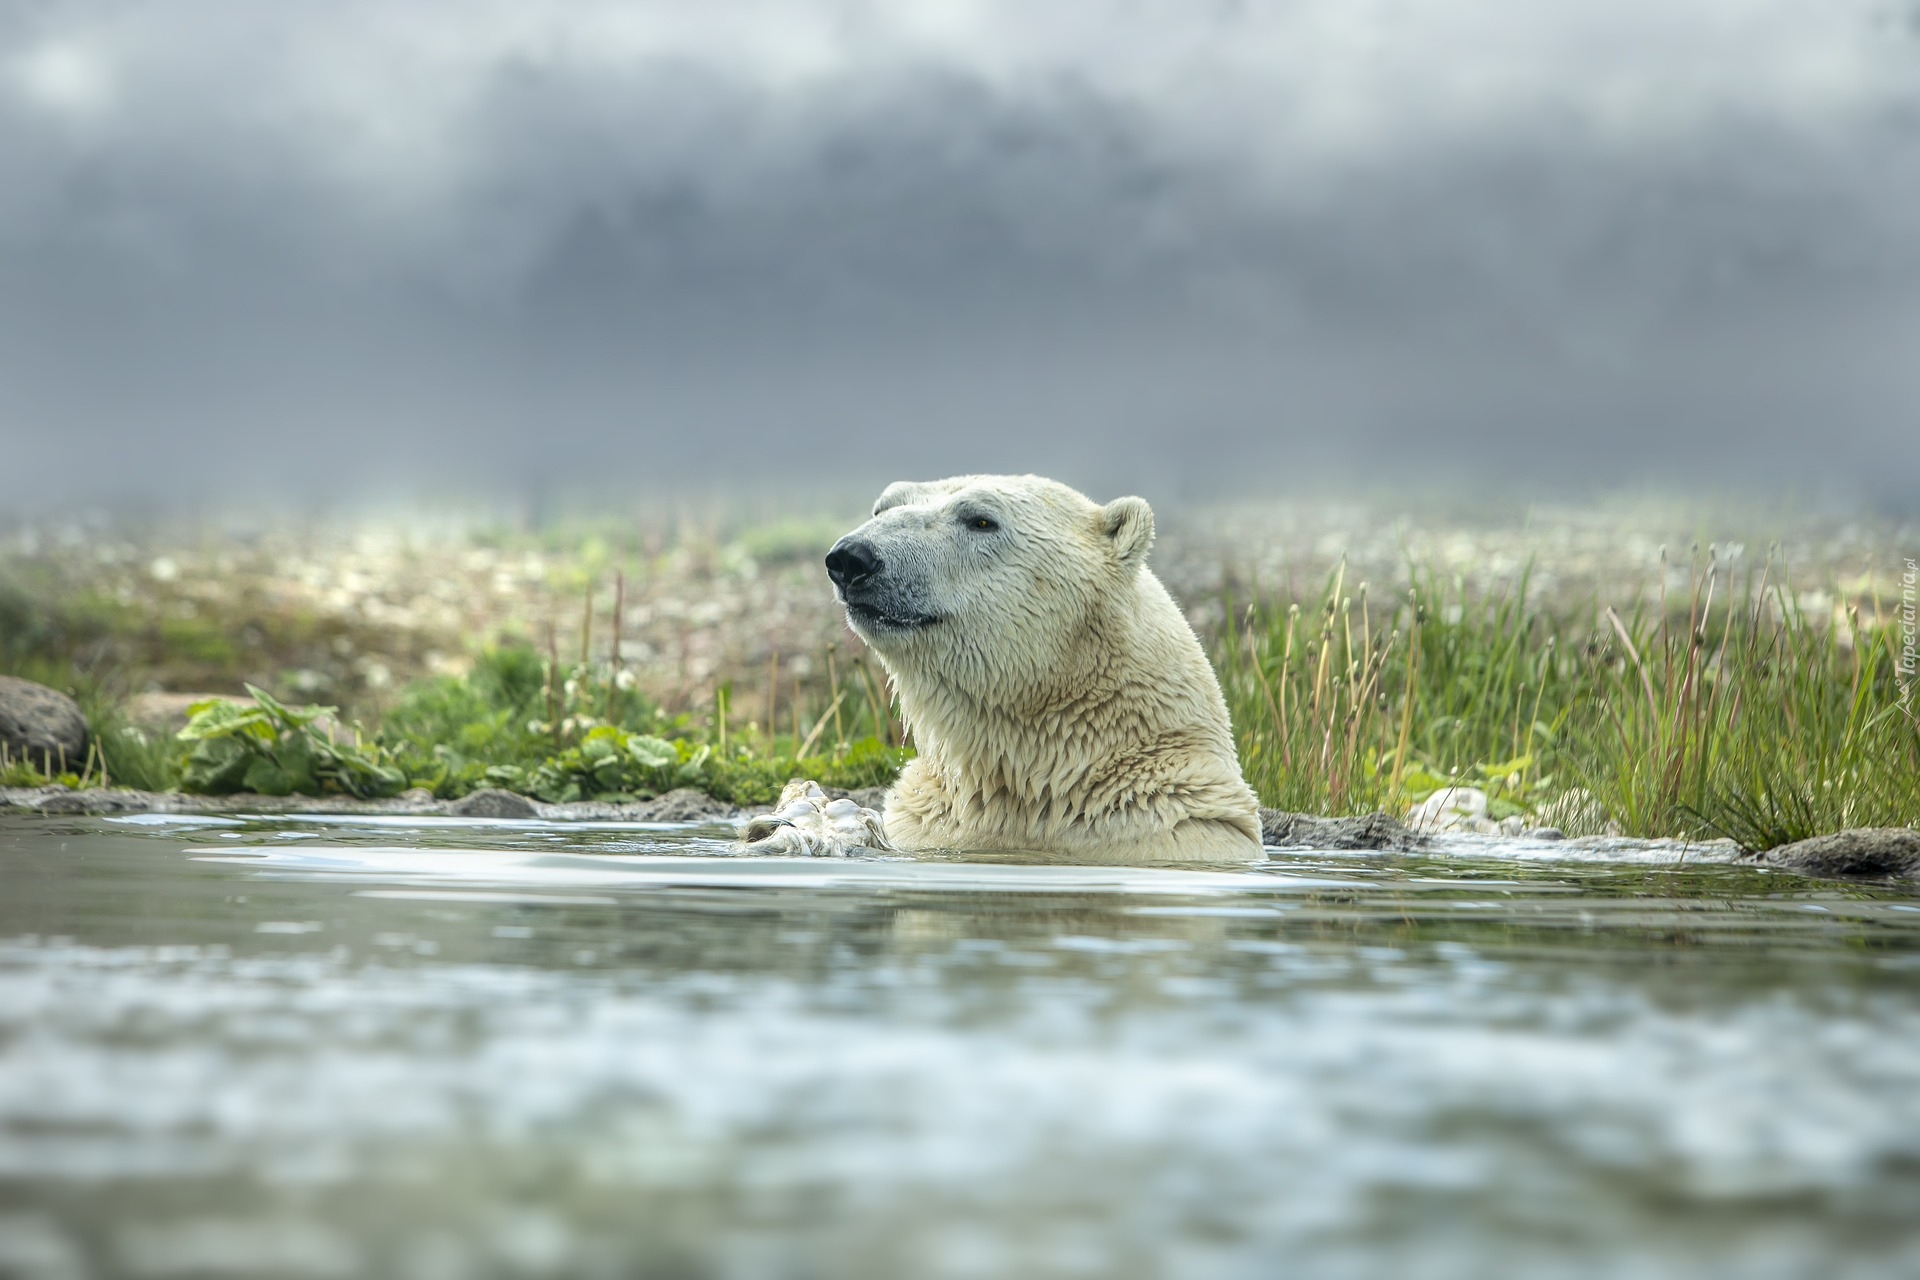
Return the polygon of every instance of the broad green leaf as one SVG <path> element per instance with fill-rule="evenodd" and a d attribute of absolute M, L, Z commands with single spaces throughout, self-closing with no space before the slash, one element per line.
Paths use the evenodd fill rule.
<path fill-rule="evenodd" d="M 680 757 L 673 744 L 657 737 L 634 735 L 629 737 L 626 745 L 628 753 L 637 763 L 646 768 L 662 768 L 675 764 Z"/>
<path fill-rule="evenodd" d="M 258 756 L 252 761 L 243 778 L 243 785 L 246 790 L 269 796 L 286 796 L 293 791 L 292 781 L 288 773 L 273 761 L 264 756 Z"/>
<path fill-rule="evenodd" d="M 245 684 L 248 694 L 284 729 L 303 728 L 323 716 L 334 714 L 337 709 L 329 706 L 310 705 L 297 708 L 291 708 L 281 703 L 263 690 L 251 684 Z"/>
<path fill-rule="evenodd" d="M 241 789 L 247 771 L 257 756 L 248 739 L 222 736 L 198 742 L 189 755 L 182 779 L 184 790 L 200 794 L 230 794 Z"/>
<path fill-rule="evenodd" d="M 196 742 L 218 737 L 242 734 L 264 739 L 273 738 L 274 732 L 269 716 L 262 708 L 222 699 L 209 699 L 193 704 L 188 723 L 175 735 L 179 741 Z"/>

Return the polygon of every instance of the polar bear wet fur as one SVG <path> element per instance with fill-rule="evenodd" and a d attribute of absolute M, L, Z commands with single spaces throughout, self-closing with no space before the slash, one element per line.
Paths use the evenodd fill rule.
<path fill-rule="evenodd" d="M 1038 476 L 973 476 L 888 486 L 874 506 L 872 519 L 837 542 L 826 561 L 850 625 L 877 654 L 890 675 L 917 750 L 888 796 L 883 817 L 885 842 L 901 850 L 1028 850 L 1099 862 L 1172 861 L 1249 862 L 1262 857 L 1256 799 L 1241 775 L 1220 684 L 1190 626 L 1145 561 L 1154 537 L 1153 511 L 1137 496 L 1098 505 L 1074 489 Z M 797 852 L 822 848 L 774 817 L 748 831 Z"/>

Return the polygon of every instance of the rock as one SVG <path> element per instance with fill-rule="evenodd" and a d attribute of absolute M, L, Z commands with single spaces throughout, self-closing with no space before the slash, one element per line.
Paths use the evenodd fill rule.
<path fill-rule="evenodd" d="M 1442 789 L 1408 810 L 1405 823 L 1414 830 L 1422 832 L 1442 832 L 1463 831 L 1491 833 L 1498 829 L 1488 817 L 1488 798 L 1484 791 L 1474 787 L 1454 786 Z"/>
<path fill-rule="evenodd" d="M 1920 831 L 1909 828 L 1860 828 L 1808 839 L 1753 854 L 1753 859 L 1766 865 L 1817 877 L 1859 879 L 1920 878 Z"/>
<path fill-rule="evenodd" d="M 1259 810 L 1263 845 L 1284 848 L 1310 848 L 1326 850 L 1382 850 L 1409 851 L 1425 848 L 1426 841 L 1387 814 L 1378 812 L 1360 817 L 1342 818 L 1324 818 L 1263 808 Z"/>
<path fill-rule="evenodd" d="M 156 799 L 151 793 L 119 789 L 70 790 L 61 786 L 44 789 L 36 811 L 48 815 L 110 815 L 152 811 Z"/>
<path fill-rule="evenodd" d="M 484 788 L 475 791 L 448 807 L 448 813 L 455 816 L 503 819 L 532 819 L 540 816 L 532 801 L 515 793 L 495 788 Z"/>
<path fill-rule="evenodd" d="M 688 822 L 731 817 L 734 811 L 731 805 L 692 788 L 680 788 L 669 792 L 652 802 L 648 809 L 646 820 L 661 822 Z"/>
<path fill-rule="evenodd" d="M 1566 839 L 1564 831 L 1557 827 L 1551 826 L 1543 826 L 1529 829 L 1523 832 L 1524 836 L 1531 839 L 1548 842 L 1559 841 Z"/>
<path fill-rule="evenodd" d="M 1527 828 L 1525 819 L 1517 815 L 1513 815 L 1499 821 L 1496 827 L 1497 833 L 1502 836 L 1513 837 L 1523 835 Z"/>
<path fill-rule="evenodd" d="M 395 804 L 415 808 L 421 808 L 433 805 L 436 801 L 432 791 L 423 787 L 411 787 L 393 798 Z"/>
<path fill-rule="evenodd" d="M 32 789 L 0 789 L 0 812 L 19 811 L 46 814 L 115 814 L 161 812 L 216 812 L 229 807 L 230 797 L 211 797 L 173 793 L 157 793 L 123 788 L 72 790 L 56 784 Z"/>
<path fill-rule="evenodd" d="M 0 676 L 0 746 L 13 761 L 25 760 L 44 773 L 83 772 L 87 766 L 88 724 L 75 700 L 48 687 L 18 677 Z"/>

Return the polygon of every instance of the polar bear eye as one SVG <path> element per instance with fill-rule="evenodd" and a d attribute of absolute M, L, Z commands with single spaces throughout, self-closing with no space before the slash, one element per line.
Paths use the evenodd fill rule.
<path fill-rule="evenodd" d="M 967 518 L 966 523 L 969 528 L 976 531 L 987 532 L 997 531 L 1001 526 L 990 517 L 983 515 L 975 515 Z"/>

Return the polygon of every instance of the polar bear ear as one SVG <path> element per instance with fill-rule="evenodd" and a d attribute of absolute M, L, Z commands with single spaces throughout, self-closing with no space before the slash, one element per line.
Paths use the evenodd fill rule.
<path fill-rule="evenodd" d="M 928 486 L 920 482 L 897 481 L 889 484 L 876 501 L 871 514 L 876 516 L 891 508 L 913 502 L 922 497 Z"/>
<path fill-rule="evenodd" d="M 1134 495 L 1115 499 L 1099 510 L 1099 528 L 1112 541 L 1116 557 L 1122 565 L 1135 566 L 1143 561 L 1154 540 L 1155 526 L 1152 510 L 1145 500 Z"/>

